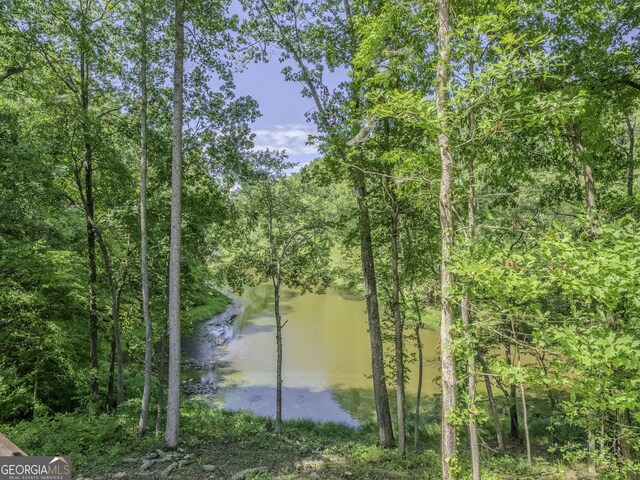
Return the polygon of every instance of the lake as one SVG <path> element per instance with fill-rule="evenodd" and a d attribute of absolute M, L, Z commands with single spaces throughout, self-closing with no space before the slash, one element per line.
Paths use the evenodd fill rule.
<path fill-rule="evenodd" d="M 331 289 L 324 294 L 302 294 L 285 288 L 281 293 L 281 307 L 283 322 L 287 322 L 283 329 L 283 419 L 305 418 L 321 421 L 333 421 L 355 426 L 366 420 L 375 418 L 372 387 L 370 376 L 371 360 L 365 301 L 345 298 Z M 276 353 L 272 287 L 268 283 L 247 289 L 240 299 L 244 307 L 229 326 L 220 320 L 203 325 L 198 338 L 187 340 L 184 346 L 185 354 L 197 360 L 210 356 L 210 367 L 186 368 L 182 377 L 196 383 L 215 385 L 216 392 L 204 396 L 215 405 L 232 410 L 247 410 L 263 416 L 275 416 Z M 439 373 L 439 366 L 435 358 L 439 332 L 427 329 L 421 333 L 424 346 L 423 396 L 440 391 L 434 380 Z M 414 362 L 409 364 L 410 372 L 406 390 L 409 400 L 416 396 L 418 365 Z M 417 352 L 413 339 L 407 338 L 405 344 L 408 359 Z M 395 393 L 389 389 L 390 400 L 395 400 Z M 388 344 L 388 351 L 392 352 L 392 345 Z"/>

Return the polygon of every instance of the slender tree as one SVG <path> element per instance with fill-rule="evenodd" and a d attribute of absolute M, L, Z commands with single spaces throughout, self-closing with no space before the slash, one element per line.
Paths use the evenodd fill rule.
<path fill-rule="evenodd" d="M 361 262 L 368 320 L 371 350 L 372 379 L 380 445 L 390 448 L 395 444 L 384 371 L 383 348 L 371 226 L 371 221 L 367 197 L 366 177 L 361 166 L 364 162 L 361 152 L 346 143 L 345 133 L 340 126 L 332 123 L 331 99 L 323 90 L 323 86 L 318 74 L 322 69 L 322 57 L 313 35 L 303 35 L 300 15 L 308 16 L 308 30 L 319 31 L 316 27 L 320 26 L 328 32 L 332 28 L 325 24 L 324 5 L 313 8 L 300 10 L 268 0 L 243 1 L 250 18 L 246 25 L 247 35 L 280 48 L 293 62 L 298 71 L 293 75 L 289 69 L 285 70 L 288 79 L 301 82 L 304 86 L 304 94 L 311 97 L 317 110 L 313 117 L 319 129 L 327 135 L 335 156 L 343 165 L 358 164 L 348 169 L 348 176 L 354 192 L 357 207 Z M 354 20 L 351 1 L 333 1 L 333 6 L 343 14 L 346 21 L 340 24 L 342 35 L 340 46 L 345 55 L 344 65 L 349 67 L 349 60 L 357 51 L 358 39 L 353 27 Z M 350 113 L 352 119 L 359 120 L 362 114 L 359 87 L 352 82 L 349 86 L 349 100 L 355 106 Z"/>
<path fill-rule="evenodd" d="M 383 186 L 389 199 L 389 206 L 391 214 L 390 230 L 391 244 L 392 297 L 391 302 L 391 307 L 394 323 L 394 335 L 396 378 L 397 440 L 397 448 L 399 455 L 404 456 L 406 448 L 405 417 L 405 390 L 404 349 L 403 345 L 404 325 L 401 308 L 401 289 L 399 269 L 399 211 L 398 200 L 393 187 L 386 178 L 383 182 Z"/>
<path fill-rule="evenodd" d="M 184 105 L 183 96 L 185 41 L 185 35 L 184 14 L 185 4 L 184 0 L 175 0 L 175 32 L 173 86 L 172 164 L 170 259 L 169 260 L 169 283 L 168 328 L 169 345 L 167 413 L 165 439 L 168 447 L 175 448 L 178 443 L 180 412 L 180 397 L 181 389 L 180 374 L 181 356 L 180 323 L 180 268 L 182 161 L 183 111 Z"/>
<path fill-rule="evenodd" d="M 468 426 L 473 480 L 480 480 L 481 476 L 477 426 L 475 398 L 476 394 L 476 349 L 472 347 L 469 353 L 469 358 L 467 363 L 468 373 L 468 397 L 469 419 Z M 473 241 L 475 234 L 475 193 L 476 189 L 475 168 L 475 160 L 477 156 L 477 149 L 475 136 L 476 132 L 476 107 L 472 104 L 469 108 L 469 140 L 471 147 L 467 160 L 468 190 L 467 211 L 468 215 L 467 234 L 468 241 Z M 461 316 L 467 337 L 472 337 L 471 324 L 470 301 L 468 296 L 464 295 L 461 301 Z M 474 58 L 470 58 L 468 63 L 469 75 L 473 81 L 475 66 Z M 471 339 L 471 343 L 475 344 L 475 339 Z"/>
<path fill-rule="evenodd" d="M 439 201 L 441 236 L 441 314 L 440 347 L 442 398 L 442 421 L 441 432 L 442 476 L 443 480 L 449 480 L 452 476 L 450 468 L 456 457 L 456 430 L 450 415 L 456 410 L 456 398 L 455 385 L 456 381 L 455 366 L 452 348 L 451 330 L 453 323 L 453 306 L 450 292 L 454 282 L 453 275 L 449 268 L 454 238 L 453 223 L 453 170 L 454 162 L 448 128 L 448 87 L 450 64 L 450 26 L 449 22 L 450 0 L 437 0 L 438 16 L 438 53 L 436 99 L 436 112 L 439 123 L 438 142 L 441 164 L 441 173 Z"/>
<path fill-rule="evenodd" d="M 141 411 L 138 429 L 139 436 L 145 436 L 147 429 L 147 420 L 151 395 L 152 367 L 152 326 L 149 305 L 148 241 L 147 220 L 147 124 L 148 102 L 147 88 L 148 66 L 147 32 L 148 28 L 146 0 L 141 0 L 140 5 L 140 39 L 140 113 L 141 134 L 140 157 L 140 219 L 141 265 L 142 309 L 145 328 L 145 361 L 144 382 Z"/>

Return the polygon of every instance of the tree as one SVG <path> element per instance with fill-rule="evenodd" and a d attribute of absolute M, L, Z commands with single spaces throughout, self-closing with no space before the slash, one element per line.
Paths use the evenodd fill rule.
<path fill-rule="evenodd" d="M 283 356 L 282 331 L 287 322 L 282 319 L 280 304 L 281 287 L 294 288 L 302 292 L 323 292 L 330 284 L 329 257 L 331 246 L 327 232 L 329 213 L 325 207 L 322 190 L 310 184 L 303 183 L 298 175 L 287 177 L 285 171 L 290 167 L 278 153 L 268 151 L 254 155 L 259 166 L 252 179 L 247 181 L 234 198 L 238 214 L 232 236 L 223 250 L 221 261 L 225 266 L 228 282 L 238 290 L 248 283 L 269 281 L 273 287 L 274 311 L 276 326 L 276 431 L 279 432 L 282 422 L 282 388 Z"/>
<path fill-rule="evenodd" d="M 173 448 L 177 447 L 179 430 L 181 385 L 180 376 L 181 357 L 180 306 L 180 265 L 181 231 L 182 159 L 183 152 L 182 138 L 184 101 L 183 95 L 185 42 L 184 35 L 185 30 L 184 19 L 185 2 L 181 0 L 176 0 L 174 5 L 175 11 L 175 40 L 173 84 L 173 112 L 172 149 L 171 232 L 169 266 L 169 300 L 168 304 L 169 324 L 168 332 L 169 338 L 168 385 L 167 416 L 165 438 L 168 447 Z"/>
<path fill-rule="evenodd" d="M 264 59 L 263 50 L 256 49 L 255 45 L 274 45 L 281 51 L 283 61 L 289 62 L 282 72 L 286 80 L 300 82 L 303 86 L 302 95 L 312 99 L 316 109 L 312 117 L 323 137 L 327 161 L 331 162 L 334 172 L 349 179 L 354 193 L 357 207 L 360 250 L 360 254 L 371 347 L 372 379 L 380 444 L 390 449 L 394 443 L 393 433 L 385 375 L 378 295 L 366 177 L 363 169 L 365 158 L 360 150 L 348 142 L 357 135 L 357 127 L 362 115 L 361 86 L 354 82 L 347 82 L 331 94 L 322 81 L 322 73 L 324 69 L 334 70 L 339 67 L 350 68 L 350 61 L 357 52 L 358 40 L 354 24 L 359 15 L 365 15 L 367 9 L 349 2 L 333 1 L 315 5 L 303 3 L 282 4 L 264 0 L 243 2 L 249 18 L 244 25 L 243 31 L 248 38 L 246 43 L 251 45 L 255 58 Z"/>
<path fill-rule="evenodd" d="M 436 109 L 439 122 L 438 144 L 440 152 L 441 164 L 440 199 L 441 253 L 441 324 L 440 347 L 442 394 L 442 438 L 441 442 L 442 458 L 442 476 L 444 480 L 451 478 L 451 468 L 456 456 L 456 435 L 453 423 L 449 416 L 453 414 L 456 408 L 455 378 L 455 366 L 451 346 L 451 331 L 453 320 L 453 308 L 450 296 L 450 290 L 453 286 L 453 276 L 449 268 L 454 237 L 452 220 L 453 212 L 453 158 L 448 129 L 448 87 L 450 64 L 450 34 L 449 15 L 450 5 L 449 0 L 439 0 L 437 5 L 438 11 L 438 46 L 439 60 L 437 68 Z"/>
<path fill-rule="evenodd" d="M 141 134 L 140 157 L 140 213 L 141 275 L 142 297 L 142 309 L 145 328 L 145 362 L 143 396 L 138 431 L 139 435 L 145 436 L 147 428 L 147 420 L 151 395 L 152 369 L 152 325 L 149 306 L 148 240 L 147 215 L 147 175 L 148 167 L 147 163 L 148 153 L 147 137 L 148 91 L 148 62 L 147 39 L 148 33 L 147 8 L 145 0 L 141 0 L 140 5 L 141 33 L 140 52 L 140 112 Z"/>

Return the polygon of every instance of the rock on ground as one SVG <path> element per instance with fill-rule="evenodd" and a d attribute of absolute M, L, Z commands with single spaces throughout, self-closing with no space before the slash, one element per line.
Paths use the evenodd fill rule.
<path fill-rule="evenodd" d="M 259 473 L 268 471 L 268 467 L 255 467 L 257 468 L 252 468 L 244 470 L 239 472 L 234 475 L 233 480 L 245 480 L 245 479 L 248 474 L 255 473 Z"/>
<path fill-rule="evenodd" d="M 168 477 L 171 473 L 178 465 L 179 464 L 174 462 L 164 469 L 161 474 L 161 477 L 164 478 Z"/>

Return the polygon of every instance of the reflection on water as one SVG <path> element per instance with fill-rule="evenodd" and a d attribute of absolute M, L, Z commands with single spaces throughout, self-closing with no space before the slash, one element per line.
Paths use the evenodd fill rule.
<path fill-rule="evenodd" d="M 358 421 L 374 417 L 374 407 L 370 376 L 371 366 L 369 337 L 364 301 L 348 300 L 331 291 L 322 295 L 302 294 L 286 289 L 281 296 L 283 321 L 287 322 L 283 330 L 283 417 L 342 422 L 356 426 Z M 269 284 L 248 289 L 243 296 L 244 312 L 235 318 L 235 336 L 228 342 L 216 348 L 216 357 L 219 361 L 215 374 L 219 389 L 212 400 L 228 409 L 248 410 L 261 415 L 275 416 L 275 368 L 276 358 L 272 290 Z M 435 393 L 438 389 L 433 380 L 439 372 L 434 360 L 437 332 L 426 330 L 422 333 L 425 350 L 425 360 L 423 394 Z M 407 386 L 407 396 L 415 395 L 417 384 L 416 373 L 411 373 Z M 407 340 L 407 354 L 416 353 L 412 342 Z M 413 364 L 409 366 L 412 372 L 417 372 L 417 365 Z"/>

